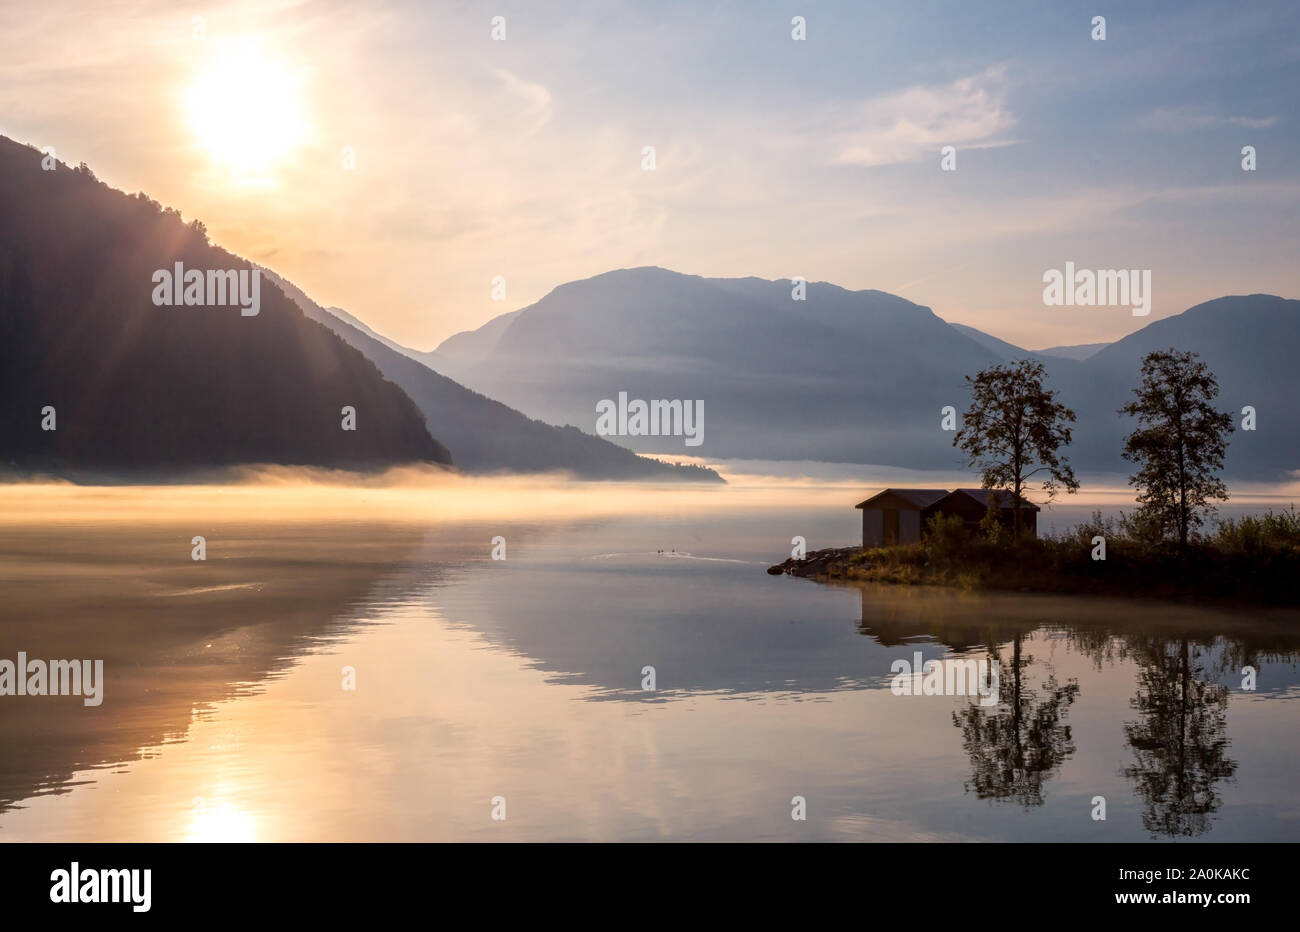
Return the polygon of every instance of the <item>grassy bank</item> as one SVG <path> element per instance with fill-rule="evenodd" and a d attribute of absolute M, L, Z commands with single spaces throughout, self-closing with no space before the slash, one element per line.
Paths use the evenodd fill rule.
<path fill-rule="evenodd" d="M 1098 515 L 1069 534 L 1041 539 L 1013 539 L 1010 534 L 967 534 L 956 523 L 934 521 L 920 543 L 885 547 L 832 549 L 812 552 L 804 561 L 788 560 L 768 570 L 807 578 L 915 585 L 941 585 L 973 590 L 1015 590 L 1085 594 L 1129 595 L 1233 603 L 1300 604 L 1296 589 L 1300 578 L 1300 514 L 1292 510 L 1225 521 L 1213 532 L 1193 540 L 1184 553 L 1125 521 L 1107 522 Z M 1105 559 L 1095 559 L 1097 536 L 1105 539 Z"/>

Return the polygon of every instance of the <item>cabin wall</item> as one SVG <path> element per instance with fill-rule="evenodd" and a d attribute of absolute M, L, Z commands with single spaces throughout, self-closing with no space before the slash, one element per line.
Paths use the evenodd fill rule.
<path fill-rule="evenodd" d="M 863 547 L 881 546 L 883 539 L 883 512 L 878 509 L 862 509 Z"/>
<path fill-rule="evenodd" d="M 899 544 L 919 543 L 921 528 L 921 515 L 919 511 L 899 511 Z"/>
<path fill-rule="evenodd" d="M 886 509 L 862 509 L 863 517 L 863 547 L 885 546 L 885 517 Z M 918 510 L 888 509 L 897 515 L 897 538 L 896 543 L 916 543 L 921 539 L 922 519 L 921 514 Z"/>
<path fill-rule="evenodd" d="M 957 516 L 963 520 L 967 533 L 977 534 L 988 509 L 973 502 L 968 504 L 964 502 L 949 502 L 931 510 L 931 513 Z M 1022 527 L 1029 536 L 1037 537 L 1036 519 L 1038 513 L 1025 508 L 1021 513 Z M 1000 509 L 997 513 L 997 521 L 1009 530 L 1015 527 L 1015 513 L 1013 509 Z"/>
<path fill-rule="evenodd" d="M 1021 528 L 1030 537 L 1037 537 L 1037 513 L 1025 508 L 1021 513 Z M 1014 530 L 1016 518 L 1014 509 L 1001 509 L 998 515 L 1000 523 L 1010 530 Z"/>
<path fill-rule="evenodd" d="M 975 501 L 961 497 L 955 496 L 934 507 L 934 511 L 947 515 L 956 515 L 966 522 L 978 524 L 984 518 L 987 508 Z"/>

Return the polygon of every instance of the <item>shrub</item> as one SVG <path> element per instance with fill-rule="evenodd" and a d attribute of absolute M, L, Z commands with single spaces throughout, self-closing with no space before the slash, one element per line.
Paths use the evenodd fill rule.
<path fill-rule="evenodd" d="M 1263 515 L 1250 515 L 1237 519 L 1225 519 L 1209 538 L 1209 542 L 1216 547 L 1225 551 L 1255 554 L 1292 551 L 1300 549 L 1300 515 L 1293 505 L 1287 510 L 1275 514 L 1272 510 Z"/>
<path fill-rule="evenodd" d="M 1105 517 L 1100 509 L 1096 509 L 1090 519 L 1077 526 L 1072 537 L 1067 535 L 1066 539 L 1086 548 L 1091 548 L 1094 537 L 1099 536 L 1103 537 L 1109 542 L 1118 540 L 1122 535 L 1114 519 Z"/>
<path fill-rule="evenodd" d="M 957 575 L 957 583 L 959 587 L 966 591 L 977 591 L 985 587 L 985 581 L 982 574 L 973 572 L 962 572 Z"/>
<path fill-rule="evenodd" d="M 1131 516 L 1121 512 L 1118 524 L 1119 536 L 1132 541 L 1147 550 L 1154 551 L 1162 549 L 1175 539 L 1174 528 L 1154 512 L 1138 508 Z"/>
<path fill-rule="evenodd" d="M 934 514 L 927 522 L 923 545 L 927 555 L 937 562 L 947 563 L 965 554 L 969 548 L 969 537 L 966 531 L 964 521 L 956 515 Z"/>

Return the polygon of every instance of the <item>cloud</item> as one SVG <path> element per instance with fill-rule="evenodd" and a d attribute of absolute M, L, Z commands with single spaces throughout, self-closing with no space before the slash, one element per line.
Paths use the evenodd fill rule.
<path fill-rule="evenodd" d="M 986 148 L 1013 144 L 1013 140 L 1001 138 L 1017 121 L 1006 107 L 1007 83 L 1004 68 L 998 67 L 942 85 L 918 85 L 867 100 L 832 115 L 837 125 L 845 128 L 830 131 L 834 142 L 833 163 L 868 167 L 908 162 L 936 156 L 940 147 L 947 145 Z"/>
<path fill-rule="evenodd" d="M 1278 121 L 1277 116 L 1259 117 L 1237 116 L 1222 116 L 1197 107 L 1177 107 L 1173 108 L 1158 108 L 1140 116 L 1137 121 L 1139 126 L 1148 130 L 1160 132 L 1187 132 L 1216 126 L 1231 125 L 1257 129 L 1273 127 Z"/>
<path fill-rule="evenodd" d="M 499 69 L 494 73 L 502 83 L 507 94 L 522 103 L 534 130 L 539 129 L 550 121 L 552 114 L 552 95 L 544 85 L 523 80 L 511 72 L 503 69 Z"/>
<path fill-rule="evenodd" d="M 1270 128 L 1278 122 L 1278 118 L 1274 116 L 1263 118 L 1255 118 L 1239 116 L 1230 116 L 1225 121 L 1231 124 L 1242 126 L 1248 128 Z"/>

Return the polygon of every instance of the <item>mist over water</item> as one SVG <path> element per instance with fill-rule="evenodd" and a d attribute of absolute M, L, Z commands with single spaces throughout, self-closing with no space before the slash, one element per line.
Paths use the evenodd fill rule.
<path fill-rule="evenodd" d="M 103 658 L 104 704 L 86 709 L 77 697 L 0 696 L 0 840 L 845 839 L 880 840 L 1287 840 L 1300 830 L 1289 783 L 1300 753 L 1275 740 L 1297 726 L 1300 642 L 1293 615 L 1153 602 L 912 588 L 842 588 L 764 574 L 803 535 L 810 549 L 855 543 L 861 529 L 854 505 L 878 486 L 876 476 L 784 475 L 732 463 L 726 487 L 637 486 L 542 479 L 469 479 L 441 471 L 406 470 L 373 477 L 268 468 L 224 486 L 94 487 L 35 483 L 0 487 L 0 657 Z M 960 696 L 894 696 L 890 664 L 919 651 L 927 659 L 986 658 L 1000 665 L 1000 704 L 988 710 Z M 1042 526 L 1130 504 L 1115 487 L 1055 508 Z M 1255 488 L 1230 508 L 1286 507 L 1291 488 Z M 790 820 L 792 796 L 807 798 L 808 822 Z M 1088 816 L 1095 795 L 1108 798 L 1107 822 Z M 1241 690 L 1241 667 L 1258 668 L 1257 690 Z M 508 819 L 490 819 L 492 797 L 506 797 Z M 206 561 L 191 560 L 193 536 L 206 538 Z M 343 667 L 354 669 L 356 689 L 343 689 Z M 505 538 L 505 559 L 493 560 L 495 537 Z M 643 689 L 645 667 L 654 667 L 655 690 Z"/>

